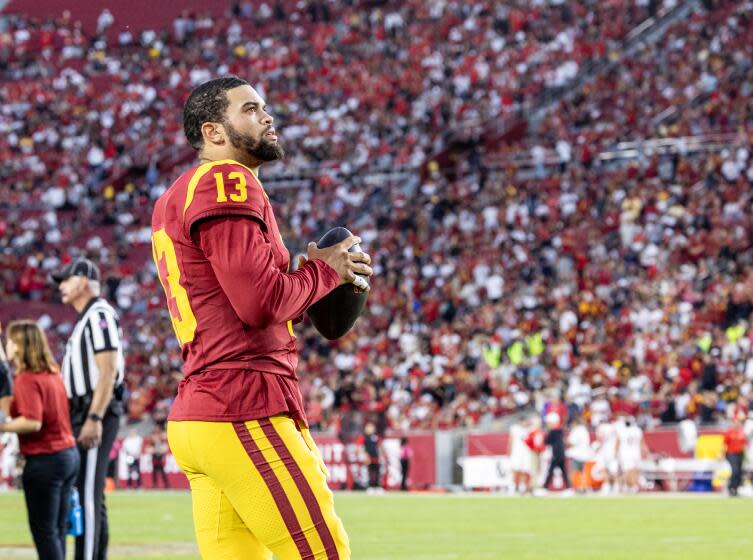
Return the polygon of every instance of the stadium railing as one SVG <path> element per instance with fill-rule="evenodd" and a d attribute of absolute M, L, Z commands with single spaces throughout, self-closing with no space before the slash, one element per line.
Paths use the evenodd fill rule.
<path fill-rule="evenodd" d="M 596 155 L 595 159 L 603 162 L 611 162 L 623 160 L 632 160 L 643 156 L 699 153 L 720 151 L 733 148 L 742 143 L 747 143 L 747 138 L 743 137 L 736 133 L 721 133 L 692 136 L 663 138 L 652 138 L 644 140 L 617 143 L 614 147 L 600 152 Z M 489 155 L 485 158 L 485 168 L 503 170 L 511 164 L 520 169 L 531 169 L 535 167 L 536 163 L 529 150 Z M 545 148 L 545 155 L 542 163 L 545 168 L 554 167 L 564 163 L 555 150 L 550 148 Z"/>

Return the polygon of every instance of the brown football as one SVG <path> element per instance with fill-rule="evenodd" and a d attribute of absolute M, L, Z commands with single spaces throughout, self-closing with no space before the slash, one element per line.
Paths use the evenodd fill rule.
<path fill-rule="evenodd" d="M 356 288 L 353 284 L 349 283 L 339 286 L 308 309 L 307 313 L 313 324 L 320 334 L 330 340 L 339 338 L 349 331 L 363 311 L 369 292 Z M 353 234 L 345 227 L 335 227 L 327 232 L 317 243 L 318 248 L 324 248 L 337 244 Z M 357 244 L 350 248 L 349 252 L 361 252 L 361 246 Z"/>

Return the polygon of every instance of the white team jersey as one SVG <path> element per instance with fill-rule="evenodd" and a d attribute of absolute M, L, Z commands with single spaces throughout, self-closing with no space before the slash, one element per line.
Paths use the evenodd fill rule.
<path fill-rule="evenodd" d="M 616 457 L 617 451 L 618 436 L 617 431 L 617 423 L 603 422 L 597 428 L 596 432 L 598 443 L 599 441 L 598 455 L 604 458 L 612 458 Z"/>
<path fill-rule="evenodd" d="M 572 429 L 568 436 L 567 442 L 569 447 L 567 453 L 568 456 L 574 460 L 585 463 L 593 458 L 593 452 L 591 446 L 590 435 L 587 428 L 581 424 Z"/>
<path fill-rule="evenodd" d="M 619 455 L 620 459 L 632 462 L 640 460 L 641 452 L 641 444 L 643 436 L 643 431 L 636 425 L 623 426 L 617 432 L 619 443 Z"/>
<path fill-rule="evenodd" d="M 122 449 L 129 456 L 138 458 L 141 454 L 143 445 L 143 438 L 139 436 L 127 436 L 123 441 Z"/>
<path fill-rule="evenodd" d="M 510 429 L 510 468 L 515 471 L 527 472 L 531 472 L 532 466 L 532 451 L 525 442 L 528 434 L 529 430 L 518 424 L 514 424 Z"/>

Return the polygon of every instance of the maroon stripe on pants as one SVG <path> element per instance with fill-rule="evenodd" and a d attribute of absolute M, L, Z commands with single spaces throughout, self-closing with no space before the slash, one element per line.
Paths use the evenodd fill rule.
<path fill-rule="evenodd" d="M 234 428 L 245 450 L 266 483 L 289 532 L 294 541 L 301 556 L 302 560 L 314 560 L 313 552 L 296 516 L 292 506 L 281 484 L 270 465 L 265 458 L 250 433 L 244 422 L 233 422 Z"/>
<path fill-rule="evenodd" d="M 325 548 L 328 560 L 339 560 L 339 555 L 332 535 L 327 525 L 318 502 L 299 465 L 295 460 L 277 431 L 267 418 L 259 420 L 260 426 L 281 459 L 288 469 L 307 507 L 309 513 Z"/>

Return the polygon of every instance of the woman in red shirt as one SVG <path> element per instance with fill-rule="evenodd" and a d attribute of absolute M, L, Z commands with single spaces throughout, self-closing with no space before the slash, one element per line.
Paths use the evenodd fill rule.
<path fill-rule="evenodd" d="M 7 331 L 7 357 L 16 370 L 13 398 L 10 409 L 12 419 L 0 424 L 0 432 L 13 432 L 18 434 L 21 452 L 26 460 L 23 476 L 23 485 L 31 531 L 40 560 L 64 560 L 66 525 L 71 491 L 79 466 L 79 458 L 70 424 L 68 399 L 59 369 L 51 353 L 45 334 L 37 324 L 31 321 L 17 321 L 10 324 Z"/>
<path fill-rule="evenodd" d="M 724 434 L 724 440 L 726 456 L 731 468 L 731 475 L 728 486 L 729 496 L 734 497 L 738 496 L 738 489 L 742 480 L 742 468 L 744 451 L 747 445 L 747 438 L 743 428 L 744 414 L 734 416 L 732 425 Z"/>

